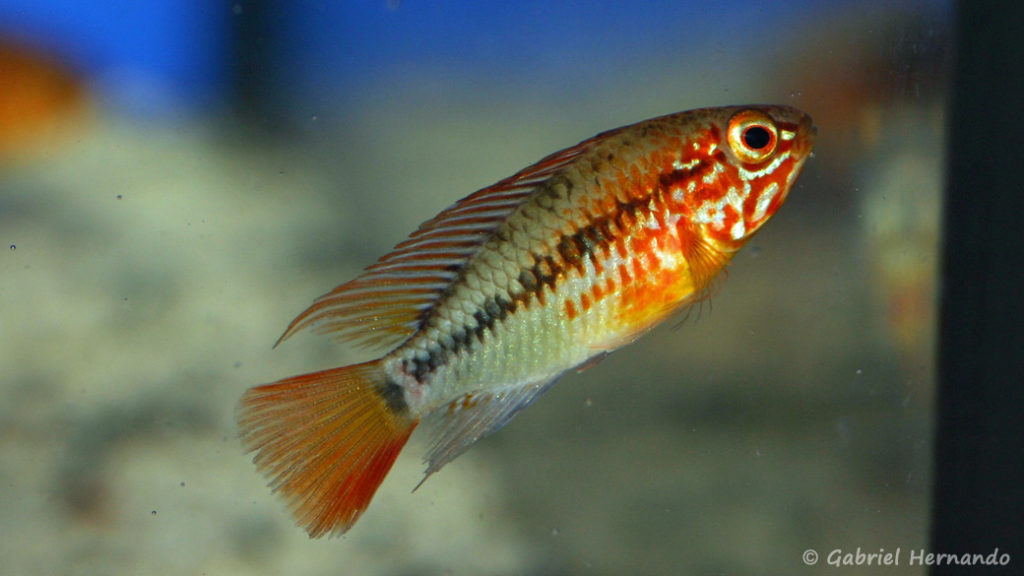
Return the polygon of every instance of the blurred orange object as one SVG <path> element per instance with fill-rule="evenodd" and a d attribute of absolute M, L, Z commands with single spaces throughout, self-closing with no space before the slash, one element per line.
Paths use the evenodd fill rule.
<path fill-rule="evenodd" d="M 26 159 L 47 150 L 65 139 L 70 131 L 80 124 L 86 115 L 87 92 L 81 79 L 56 59 L 36 50 L 0 38 L 0 165 Z"/>

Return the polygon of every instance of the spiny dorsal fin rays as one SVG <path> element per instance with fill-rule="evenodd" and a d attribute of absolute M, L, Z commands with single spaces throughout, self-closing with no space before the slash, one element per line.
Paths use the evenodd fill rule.
<path fill-rule="evenodd" d="M 364 271 L 362 275 L 322 296 L 292 321 L 275 346 L 307 327 L 361 347 L 385 348 L 396 346 L 415 331 L 467 263 L 506 218 L 527 200 L 536 188 L 568 165 L 597 141 L 611 134 L 606 133 L 551 155 L 510 177 L 467 196 L 422 225 L 404 241 Z"/>

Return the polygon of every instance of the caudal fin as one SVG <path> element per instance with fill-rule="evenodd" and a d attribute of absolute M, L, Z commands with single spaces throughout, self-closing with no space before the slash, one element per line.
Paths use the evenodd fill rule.
<path fill-rule="evenodd" d="M 269 478 L 271 487 L 287 500 L 297 523 L 315 538 L 326 534 L 339 535 L 347 531 L 365 510 L 418 422 L 390 403 L 385 395 L 386 383 L 378 361 L 297 376 L 248 390 L 241 400 L 238 417 L 242 441 L 247 450 L 256 452 L 254 459 L 258 469 Z"/>

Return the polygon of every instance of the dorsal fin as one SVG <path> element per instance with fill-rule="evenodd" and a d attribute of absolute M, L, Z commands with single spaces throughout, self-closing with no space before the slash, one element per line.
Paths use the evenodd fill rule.
<path fill-rule="evenodd" d="M 463 395 L 428 415 L 426 421 L 432 436 L 430 448 L 423 460 L 428 464 L 425 473 L 417 488 L 431 475 L 463 453 L 475 442 L 496 432 L 504 426 L 521 410 L 525 408 L 555 383 L 556 377 L 549 380 L 496 390 L 480 391 Z"/>
<path fill-rule="evenodd" d="M 408 238 L 353 280 L 316 299 L 312 305 L 292 321 L 275 346 L 302 329 L 313 326 L 318 333 L 329 333 L 344 341 L 367 347 L 394 347 L 413 333 L 468 261 L 501 223 L 528 198 L 535 188 L 574 160 L 595 141 L 607 135 L 603 134 L 549 156 L 510 177 L 467 196 L 422 225 Z"/>

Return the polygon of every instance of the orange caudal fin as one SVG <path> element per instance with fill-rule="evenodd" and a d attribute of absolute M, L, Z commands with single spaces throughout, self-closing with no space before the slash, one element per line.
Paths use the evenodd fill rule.
<path fill-rule="evenodd" d="M 377 361 L 297 376 L 247 390 L 241 401 L 239 411 L 241 438 L 247 450 L 255 452 L 254 463 L 270 480 L 270 485 L 287 500 L 298 524 L 305 528 L 311 537 L 344 534 L 365 510 L 418 422 L 412 418 L 393 385 L 389 386 Z"/>

